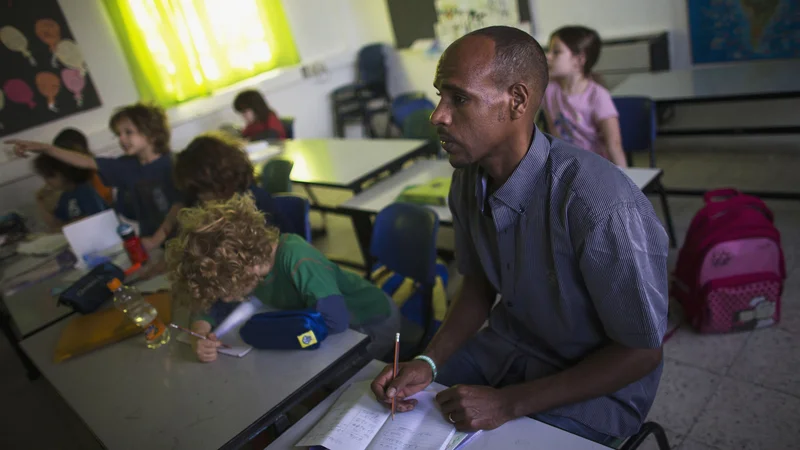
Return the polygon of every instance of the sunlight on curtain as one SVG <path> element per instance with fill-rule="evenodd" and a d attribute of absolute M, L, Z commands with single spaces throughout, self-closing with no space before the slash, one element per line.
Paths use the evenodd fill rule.
<path fill-rule="evenodd" d="M 210 95 L 213 91 L 269 70 L 299 63 L 299 59 L 280 0 L 103 0 L 124 51 L 142 100 L 155 102 L 166 107 L 200 96 Z"/>

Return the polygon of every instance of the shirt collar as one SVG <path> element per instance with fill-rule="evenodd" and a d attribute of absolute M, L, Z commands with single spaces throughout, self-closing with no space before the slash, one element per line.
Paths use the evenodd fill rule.
<path fill-rule="evenodd" d="M 526 206 L 530 203 L 536 183 L 545 170 L 546 163 L 550 153 L 550 143 L 541 131 L 535 128 L 533 141 L 527 152 L 508 180 L 491 195 L 508 207 L 519 214 L 524 214 Z M 487 175 L 483 168 L 479 167 L 476 182 L 476 196 L 480 211 L 484 213 L 484 207 L 486 203 Z"/>

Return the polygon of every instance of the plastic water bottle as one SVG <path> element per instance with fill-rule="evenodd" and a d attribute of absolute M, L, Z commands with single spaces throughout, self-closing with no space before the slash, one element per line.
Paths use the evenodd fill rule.
<path fill-rule="evenodd" d="M 119 279 L 115 278 L 107 283 L 107 287 L 114 293 L 113 302 L 115 307 L 126 314 L 131 320 L 144 330 L 147 347 L 154 349 L 170 341 L 170 331 L 158 317 L 156 308 L 149 303 L 145 301 L 141 294 L 136 288 L 122 285 Z"/>
<path fill-rule="evenodd" d="M 123 242 L 123 245 L 128 255 L 132 265 L 139 264 L 144 264 L 148 259 L 148 255 L 142 244 L 141 240 L 137 235 L 133 227 L 126 223 L 122 223 L 118 226 L 117 231 Z"/>

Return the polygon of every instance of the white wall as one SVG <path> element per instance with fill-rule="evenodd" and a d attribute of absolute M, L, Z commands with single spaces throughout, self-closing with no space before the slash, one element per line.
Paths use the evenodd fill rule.
<path fill-rule="evenodd" d="M 688 37 L 688 20 L 685 0 L 611 0 L 593 1 L 571 0 L 529 0 L 537 38 L 545 41 L 553 30 L 568 24 L 581 24 L 595 29 L 604 37 L 628 36 L 658 31 L 670 31 L 672 68 L 687 68 L 691 64 Z"/>
<path fill-rule="evenodd" d="M 331 109 L 328 96 L 333 89 L 354 80 L 354 59 L 357 49 L 369 42 L 394 42 L 391 28 L 373 25 L 373 16 L 388 21 L 388 14 L 383 3 L 375 0 L 284 0 L 283 4 L 303 64 L 322 62 L 328 69 L 327 73 L 315 78 L 303 79 L 299 67 L 271 71 L 231 87 L 211 97 L 193 101 L 168 110 L 172 131 L 172 147 L 180 150 L 197 134 L 218 127 L 221 122 L 240 122 L 231 107 L 235 93 L 245 87 L 257 87 L 265 93 L 271 105 L 282 115 L 296 117 L 295 134 L 301 137 L 325 137 L 333 134 Z M 100 108 L 7 136 L 3 140 L 14 138 L 49 141 L 65 126 L 78 127 L 89 136 L 91 149 L 99 154 L 113 155 L 120 154 L 115 140 L 106 125 L 114 108 L 137 101 L 138 95 L 117 38 L 100 0 L 58 0 L 83 53 L 102 102 Z M 19 159 L 0 165 L 0 209 L 18 208 L 26 212 L 30 210 L 34 192 L 43 182 L 31 173 L 29 159 Z"/>
<path fill-rule="evenodd" d="M 676 70 L 691 68 L 691 59 L 686 4 L 684 0 L 528 0 L 531 6 L 532 22 L 535 37 L 544 44 L 555 29 L 568 24 L 579 24 L 595 28 L 603 38 L 622 37 L 664 31 L 669 31 L 671 67 Z M 795 100 L 784 100 L 681 106 L 676 107 L 674 120 L 664 127 L 679 129 L 705 127 L 710 128 L 737 126 L 761 126 L 795 124 L 800 123 L 800 111 Z M 390 73 L 389 92 L 395 94 L 411 90 L 424 91 L 430 98 L 435 99 L 435 90 L 432 85 L 437 58 L 417 52 L 401 51 L 394 61 L 396 69 Z M 794 136 L 769 137 L 759 136 L 755 138 L 727 137 L 700 137 L 659 139 L 659 149 L 678 148 L 726 149 L 735 148 L 774 148 L 800 150 L 800 144 Z M 382 18 L 376 13 L 377 21 Z"/>

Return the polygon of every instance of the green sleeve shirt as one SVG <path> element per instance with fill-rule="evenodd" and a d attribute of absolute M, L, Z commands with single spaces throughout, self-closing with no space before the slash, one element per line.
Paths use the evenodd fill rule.
<path fill-rule="evenodd" d="M 318 300 L 337 295 L 343 297 L 349 314 L 351 325 L 360 325 L 385 318 L 390 315 L 390 307 L 382 290 L 357 274 L 341 269 L 298 235 L 284 233 L 280 238 L 273 267 L 269 273 L 252 293 L 265 304 L 281 310 L 315 309 Z"/>

